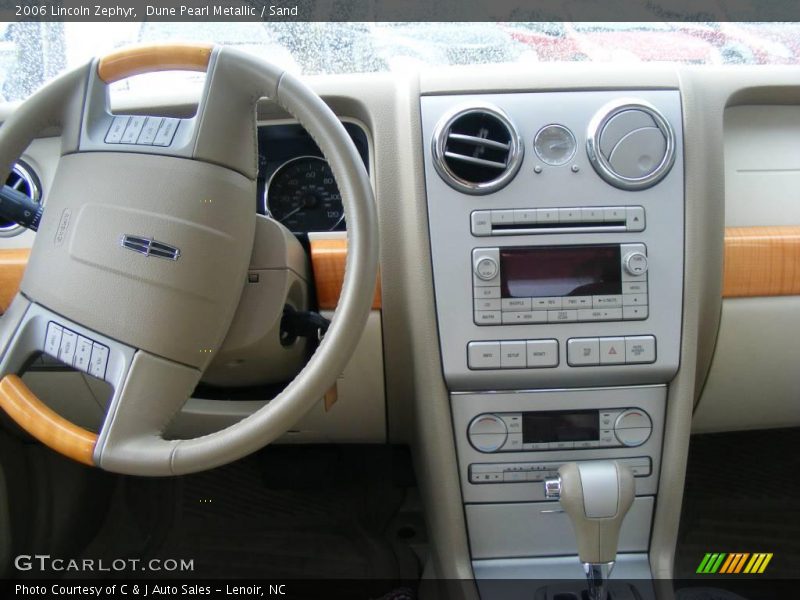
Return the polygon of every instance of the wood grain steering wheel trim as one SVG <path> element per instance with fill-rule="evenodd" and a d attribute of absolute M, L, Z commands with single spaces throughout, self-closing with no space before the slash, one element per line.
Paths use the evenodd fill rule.
<path fill-rule="evenodd" d="M 98 436 L 70 422 L 53 411 L 38 398 L 17 375 L 7 375 L 0 382 L 0 407 L 21 427 L 32 436 L 52 449 L 77 461 L 90 466 L 94 466 L 93 455 Z"/>
<path fill-rule="evenodd" d="M 122 80 L 133 76 L 152 72 L 174 70 L 184 70 L 204 72 L 207 70 L 213 46 L 212 44 L 161 44 L 130 47 L 108 54 L 99 60 L 97 71 L 100 79 L 107 84 Z"/>

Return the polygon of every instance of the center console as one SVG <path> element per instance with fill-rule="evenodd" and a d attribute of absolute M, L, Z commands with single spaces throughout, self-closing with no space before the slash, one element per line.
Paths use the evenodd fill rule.
<path fill-rule="evenodd" d="M 636 497 L 621 529 L 619 553 L 631 553 L 619 564 L 646 564 L 653 510 L 656 501 L 666 411 L 667 385 L 679 367 L 683 289 L 684 199 L 681 99 L 678 90 L 602 91 L 423 96 L 421 103 L 432 264 L 442 363 L 450 397 L 462 492 L 474 569 L 482 577 L 504 577 L 502 569 L 514 560 L 514 577 L 534 577 L 552 568 L 553 557 L 570 557 L 579 573 L 575 540 L 567 517 L 545 498 L 543 482 L 567 462 L 618 460 L 634 472 Z"/>

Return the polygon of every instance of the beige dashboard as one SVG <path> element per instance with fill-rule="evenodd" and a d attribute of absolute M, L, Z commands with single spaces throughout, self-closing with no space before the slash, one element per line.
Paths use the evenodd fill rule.
<path fill-rule="evenodd" d="M 689 432 L 800 425 L 800 383 L 794 373 L 800 360 L 800 337 L 792 325 L 800 322 L 800 125 L 800 88 L 797 68 L 737 67 L 608 66 L 579 64 L 518 69 L 455 68 L 421 73 L 334 76 L 308 79 L 339 116 L 363 123 L 369 135 L 380 226 L 381 282 L 362 343 L 339 384 L 338 401 L 330 406 L 323 399 L 292 435 L 296 440 L 410 443 L 414 451 L 433 537 L 446 549 L 432 565 L 440 577 L 469 577 L 469 554 L 462 516 L 447 508 L 461 504 L 448 393 L 443 378 L 434 300 L 426 203 L 419 97 L 429 95 L 535 91 L 678 89 L 682 99 L 685 173 L 685 250 L 681 365 L 670 386 L 661 485 L 663 500 L 654 520 L 651 563 L 655 576 L 670 574 Z M 262 403 L 201 401 L 187 406 L 182 432 L 195 433 L 239 420 Z M 89 378 L 73 373 L 41 373 L 34 384 L 44 399 L 65 395 L 45 392 L 47 388 L 89 395 L 92 409 L 75 420 L 81 424 L 99 417 L 103 408 L 99 389 Z M 0 306 L 5 307 L 21 274 L 33 233 L 0 239 Z M 22 156 L 42 181 L 45 199 L 58 162 L 58 132 L 48 132 Z M 193 97 L 126 98 L 117 107 L 128 112 L 154 110 L 169 116 L 192 112 Z M 318 245 L 319 275 L 335 273 L 343 250 L 336 236 Z M 287 117 L 266 100 L 257 115 L 263 123 Z M 317 282 L 331 309 L 336 287 Z M 5 118 L 14 107 L 0 107 L 0 118 Z M 58 407 L 67 411 L 72 403 L 61 402 Z"/>

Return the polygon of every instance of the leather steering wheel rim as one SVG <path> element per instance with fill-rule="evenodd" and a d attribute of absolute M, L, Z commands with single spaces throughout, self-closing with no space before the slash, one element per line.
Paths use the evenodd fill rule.
<path fill-rule="evenodd" d="M 256 413 L 221 431 L 188 440 L 164 440 L 163 430 L 189 396 L 177 399 L 168 396 L 190 394 L 215 351 L 213 346 L 198 358 L 161 341 L 159 346 L 128 325 L 94 327 L 89 313 L 65 302 L 63 311 L 51 309 L 59 295 L 76 291 L 72 283 L 62 283 L 56 291 L 43 287 L 44 257 L 55 256 L 78 273 L 85 273 L 87 260 L 81 253 L 86 222 L 116 223 L 120 213 L 135 219 L 141 215 L 128 206 L 102 206 L 103 199 L 71 209 L 68 199 L 49 199 L 20 292 L 0 322 L 0 406 L 26 431 L 55 450 L 81 462 L 115 472 L 140 475 L 178 475 L 207 469 L 234 461 L 266 445 L 288 430 L 333 384 L 354 351 L 369 314 L 377 273 L 378 241 L 376 208 L 368 175 L 349 136 L 328 106 L 299 79 L 256 57 L 230 48 L 204 45 L 175 45 L 129 48 L 94 61 L 54 80 L 22 104 L 0 129 L 0 169 L 7 170 L 35 137 L 51 125 L 62 127 L 62 162 L 72 164 L 96 160 L 100 166 L 123 160 L 123 172 L 152 173 L 159 160 L 186 171 L 187 189 L 193 190 L 191 178 L 208 174 L 210 187 L 240 184 L 243 199 L 256 178 L 255 105 L 264 96 L 277 103 L 307 130 L 329 162 L 341 193 L 348 224 L 348 251 L 342 293 L 328 332 L 307 364 L 282 392 Z M 185 149 L 110 147 L 101 140 L 91 137 L 97 99 L 107 95 L 107 84 L 136 74 L 177 69 L 208 71 L 204 93 Z M 53 412 L 27 388 L 18 375 L 33 351 L 42 351 L 42 330 L 55 323 L 98 346 L 107 345 L 108 370 L 118 374 L 114 396 L 99 435 L 86 431 Z M 244 209 L 239 209 L 240 220 L 228 219 L 210 240 L 222 240 L 240 253 L 236 262 L 223 263 L 236 273 L 215 274 L 215 281 L 234 281 L 246 271 L 241 246 L 252 245 L 252 228 L 243 222 Z M 108 248 L 114 268 L 104 263 L 98 290 L 114 270 L 130 264 L 136 272 L 115 274 L 126 287 L 136 277 L 169 271 L 181 282 L 180 269 L 190 269 L 192 258 L 174 265 L 135 260 Z M 183 236 L 186 207 L 175 201 L 173 215 L 145 214 L 150 222 Z M 186 302 L 198 294 L 195 281 L 172 294 Z M 214 339 L 224 337 L 233 315 L 222 312 Z M 240 295 L 235 289 L 218 291 L 227 306 Z M 235 141 L 221 150 L 215 143 L 225 134 Z M 207 230 L 214 227 L 208 216 L 197 216 Z M 148 379 L 161 383 L 158 389 L 148 389 Z M 108 111 L 101 116 L 106 124 L 115 117 Z M 154 315 L 151 329 L 164 324 Z M 207 214 L 194 207 L 190 217 Z M 96 216 L 107 213 L 115 217 L 103 220 Z M 162 282 L 153 282 L 156 295 Z M 129 315 L 141 319 L 142 310 Z"/>

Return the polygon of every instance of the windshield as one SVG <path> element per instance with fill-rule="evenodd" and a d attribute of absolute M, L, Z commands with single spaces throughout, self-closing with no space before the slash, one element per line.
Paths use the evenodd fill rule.
<path fill-rule="evenodd" d="M 444 23 L 312 22 L 224 22 L 65 23 L 27 22 L 23 23 L 0 23 L 0 98 L 7 100 L 20 100 L 59 73 L 121 46 L 138 43 L 202 41 L 231 45 L 266 58 L 297 74 L 367 73 L 434 66 L 571 61 L 620 62 L 658 61 L 691 64 L 797 64 L 800 60 L 800 23 L 649 22 L 645 23 L 569 22 Z M 116 89 L 169 91 L 203 79 L 200 75 L 188 73 L 178 76 L 150 75 L 120 83 Z M 154 77 L 159 86 L 151 85 Z"/>

